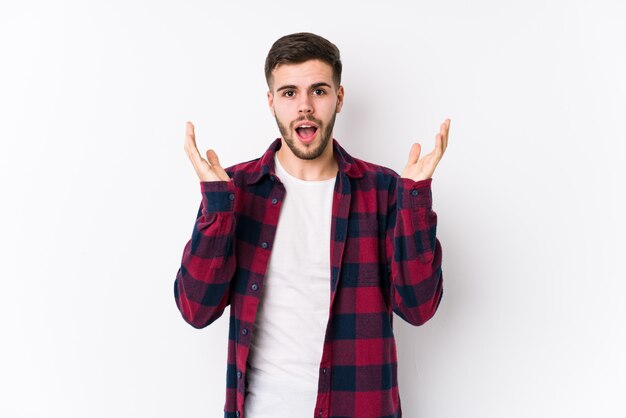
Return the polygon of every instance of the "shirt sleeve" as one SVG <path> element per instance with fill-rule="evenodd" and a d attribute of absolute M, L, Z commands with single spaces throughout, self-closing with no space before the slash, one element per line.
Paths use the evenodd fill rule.
<path fill-rule="evenodd" d="M 221 316 L 225 308 L 229 304 L 230 284 L 235 272 L 236 265 L 234 247 L 234 239 L 236 223 L 235 216 L 236 189 L 232 181 L 223 181 L 200 182 L 202 199 L 191 237 L 184 248 L 181 264 L 174 283 L 174 293 L 176 304 L 186 322 L 197 328 L 204 328 Z"/>
<path fill-rule="evenodd" d="M 390 272 L 390 294 L 394 312 L 412 325 L 422 325 L 435 314 L 443 294 L 443 278 L 441 266 L 442 258 L 442 249 L 439 241 L 436 237 L 437 215 L 432 209 L 431 179 L 416 181 L 399 177 L 394 191 L 390 191 L 389 213 L 386 238 L 387 261 Z"/>

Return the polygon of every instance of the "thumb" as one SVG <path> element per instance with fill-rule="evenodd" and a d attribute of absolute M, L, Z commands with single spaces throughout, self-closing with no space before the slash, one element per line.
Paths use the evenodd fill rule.
<path fill-rule="evenodd" d="M 220 167 L 220 163 L 217 155 L 213 149 L 209 149 L 206 153 L 207 159 L 211 166 Z"/>
<path fill-rule="evenodd" d="M 409 155 L 408 162 L 407 164 L 412 164 L 416 163 L 419 159 L 419 158 L 421 151 L 421 145 L 418 143 L 414 143 L 411 148 Z"/>

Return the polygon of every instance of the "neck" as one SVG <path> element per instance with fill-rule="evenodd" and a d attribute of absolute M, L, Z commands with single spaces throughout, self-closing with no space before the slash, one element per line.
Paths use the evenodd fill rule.
<path fill-rule="evenodd" d="M 280 149 L 277 152 L 277 156 L 283 168 L 291 175 L 302 180 L 309 181 L 319 181 L 332 179 L 336 176 L 338 169 L 338 165 L 334 157 L 333 152 L 332 139 L 328 144 L 325 150 L 319 157 L 312 160 L 304 160 L 299 158 L 294 155 L 286 144 L 283 142 Z"/>

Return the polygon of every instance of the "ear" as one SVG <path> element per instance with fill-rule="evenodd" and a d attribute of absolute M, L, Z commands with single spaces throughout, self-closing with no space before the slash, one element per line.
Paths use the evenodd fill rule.
<path fill-rule="evenodd" d="M 275 113 L 273 105 L 273 95 L 269 90 L 267 93 L 268 105 L 270 109 L 273 116 L 275 116 Z"/>
<path fill-rule="evenodd" d="M 340 85 L 338 89 L 337 96 L 337 100 L 336 113 L 339 113 L 341 110 L 343 104 L 344 96 L 344 90 L 343 86 Z"/>

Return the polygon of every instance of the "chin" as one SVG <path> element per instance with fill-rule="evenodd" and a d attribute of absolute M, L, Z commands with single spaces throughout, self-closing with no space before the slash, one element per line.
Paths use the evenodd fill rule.
<path fill-rule="evenodd" d="M 308 144 L 304 144 L 297 139 L 294 141 L 292 137 L 290 140 L 286 140 L 286 142 L 293 154 L 297 157 L 304 160 L 313 160 L 320 157 L 324 152 L 329 141 L 322 142 L 321 138 L 316 138 Z"/>

